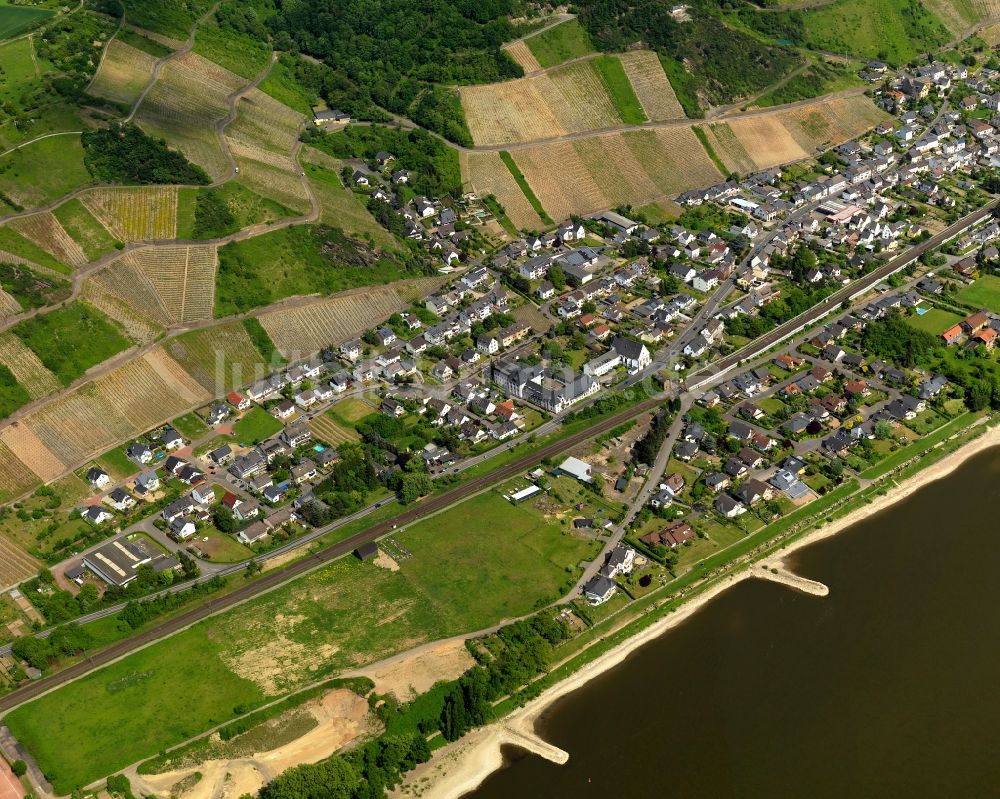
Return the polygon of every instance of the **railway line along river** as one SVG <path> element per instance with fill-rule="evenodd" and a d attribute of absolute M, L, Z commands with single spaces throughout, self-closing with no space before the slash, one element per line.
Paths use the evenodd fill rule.
<path fill-rule="evenodd" d="M 995 749 L 1000 710 L 997 670 L 1000 650 L 1000 447 L 972 456 L 956 470 L 879 513 L 787 557 L 793 572 L 829 586 L 829 596 L 817 597 L 770 581 L 748 579 L 725 591 L 682 624 L 633 653 L 624 662 L 555 702 L 536 723 L 538 734 L 570 755 L 566 765 L 558 765 L 507 746 L 505 765 L 468 796 L 483 799 L 519 797 L 792 797 L 975 797 L 995 795 L 1000 766 Z"/>

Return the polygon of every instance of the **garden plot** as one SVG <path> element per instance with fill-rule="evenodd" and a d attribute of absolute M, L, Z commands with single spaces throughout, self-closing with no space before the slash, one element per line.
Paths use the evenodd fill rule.
<path fill-rule="evenodd" d="M 27 422 L 20 422 L 8 426 L 0 430 L 0 443 L 45 483 L 59 476 L 65 471 L 66 467 L 53 451 L 49 449 L 27 424 Z"/>
<path fill-rule="evenodd" d="M 51 212 L 44 212 L 30 216 L 13 219 L 9 224 L 11 228 L 44 250 L 57 260 L 73 267 L 79 267 L 88 263 L 88 259 L 83 249 L 69 234 Z"/>
<path fill-rule="evenodd" d="M 712 148 L 730 171 L 742 174 L 749 174 L 756 170 L 756 164 L 736 137 L 729 125 L 725 123 L 718 123 L 701 126 Z"/>
<path fill-rule="evenodd" d="M 503 48 L 524 70 L 526 73 L 540 70 L 541 66 L 537 59 L 524 41 L 519 40 Z"/>
<path fill-rule="evenodd" d="M 182 334 L 164 345 L 165 352 L 213 396 L 221 395 L 225 390 L 261 379 L 274 369 L 274 364 L 267 364 L 242 325 L 237 322 Z"/>
<path fill-rule="evenodd" d="M 39 476 L 22 461 L 7 444 L 0 440 L 0 500 L 7 500 L 19 496 L 29 490 L 40 482 Z"/>
<path fill-rule="evenodd" d="M 262 314 L 259 319 L 277 349 L 288 359 L 303 358 L 326 347 L 338 344 L 357 335 L 374 326 L 392 314 L 405 309 L 407 302 L 390 286 L 371 288 L 319 301 L 314 304 Z"/>
<path fill-rule="evenodd" d="M 109 188 L 92 190 L 82 195 L 81 200 L 88 209 L 114 237 L 127 242 L 169 239 L 176 239 L 178 191 L 176 187 L 149 186 L 134 188 Z"/>
<path fill-rule="evenodd" d="M 603 83 L 589 62 L 585 61 L 552 70 L 543 74 L 501 83 L 460 88 L 460 95 L 472 136 L 477 145 L 496 145 L 550 138 L 569 133 L 596 129 L 621 124 L 621 119 Z"/>
<path fill-rule="evenodd" d="M 474 152 L 464 151 L 460 153 L 461 172 L 478 196 L 494 195 L 504 208 L 509 218 L 518 229 L 537 230 L 543 226 L 540 218 L 520 188 L 510 171 L 496 152 Z"/>
<path fill-rule="evenodd" d="M 215 245 L 197 245 L 189 246 L 145 248 L 128 254 L 121 261 L 146 279 L 158 297 L 161 306 L 172 323 L 190 322 L 211 319 L 214 305 L 216 267 L 217 261 Z"/>
<path fill-rule="evenodd" d="M 164 67 L 159 80 L 141 104 L 135 120 L 149 133 L 165 139 L 194 162 L 202 166 L 214 179 L 225 175 L 228 165 L 214 124 L 228 115 L 227 97 L 244 84 L 244 80 L 198 55 L 189 52 L 168 62 Z"/>
<path fill-rule="evenodd" d="M 50 370 L 46 368 L 36 354 L 30 349 L 16 336 L 9 332 L 0 334 L 0 363 L 8 368 L 19 383 L 34 400 L 57 391 L 62 387 Z"/>
<path fill-rule="evenodd" d="M 90 94 L 123 104 L 130 105 L 136 100 L 151 78 L 155 57 L 116 39 L 109 43 L 103 60 L 88 90 Z"/>
<path fill-rule="evenodd" d="M 590 171 L 581 159 L 572 142 L 555 142 L 512 152 L 514 159 L 537 198 L 552 218 L 558 221 L 568 219 L 573 213 L 582 213 L 609 208 L 612 204 L 594 179 Z"/>
<path fill-rule="evenodd" d="M 683 110 L 656 54 L 652 51 L 640 50 L 620 54 L 618 58 L 649 120 L 656 121 L 687 118 Z"/>

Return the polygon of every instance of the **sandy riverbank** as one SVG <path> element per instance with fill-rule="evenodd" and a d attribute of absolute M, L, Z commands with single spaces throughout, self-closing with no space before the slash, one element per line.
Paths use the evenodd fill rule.
<path fill-rule="evenodd" d="M 438 750 L 430 762 L 409 773 L 403 785 L 393 793 L 393 797 L 418 796 L 427 799 L 453 799 L 473 790 L 487 777 L 502 765 L 501 744 L 512 742 L 510 732 L 519 736 L 535 737 L 534 723 L 554 702 L 619 664 L 633 652 L 689 618 L 724 591 L 743 580 L 761 576 L 748 569 L 727 577 L 627 641 L 588 664 L 500 722 L 472 733 L 461 740 Z M 771 557 L 782 561 L 795 551 L 830 537 L 904 499 L 930 482 L 948 476 L 969 458 L 1000 444 L 1000 428 L 988 428 L 984 434 L 902 484 L 893 488 L 863 507 L 799 538 Z"/>

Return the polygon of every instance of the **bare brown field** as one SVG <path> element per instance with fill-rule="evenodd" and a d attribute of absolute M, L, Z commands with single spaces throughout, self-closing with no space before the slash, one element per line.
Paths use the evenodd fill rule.
<path fill-rule="evenodd" d="M 227 96 L 245 83 L 242 79 L 196 54 L 190 52 L 168 62 L 164 67 L 156 84 L 143 101 L 135 120 L 152 135 L 162 137 L 196 163 L 202 166 L 215 179 L 225 174 L 228 165 L 215 129 L 215 123 L 228 114 Z"/>
<path fill-rule="evenodd" d="M 132 188 L 109 188 L 95 189 L 84 193 L 80 198 L 84 205 L 114 237 L 127 242 L 170 239 L 176 238 L 178 189 L 174 187 L 148 186 Z"/>
<path fill-rule="evenodd" d="M 119 103 L 130 105 L 136 100 L 152 75 L 154 57 L 115 38 L 109 44 L 102 63 L 88 90 L 89 93 Z"/>
<path fill-rule="evenodd" d="M 545 73 L 502 83 L 463 87 L 460 93 L 470 130 L 477 145 L 499 145 L 518 142 L 525 142 L 616 125 L 622 121 L 600 78 L 588 60 L 549 70 Z"/>
<path fill-rule="evenodd" d="M 520 188 L 510 171 L 496 152 L 473 152 L 461 151 L 460 160 L 463 177 L 469 184 L 474 192 L 481 196 L 493 194 L 503 206 L 509 218 L 518 229 L 537 230 L 543 226 L 540 218 Z"/>
<path fill-rule="evenodd" d="M 728 125 L 758 170 L 793 161 L 806 157 L 808 153 L 801 147 L 783 124 L 777 114 L 731 120 Z"/>
<path fill-rule="evenodd" d="M 781 119 L 794 139 L 808 152 L 835 146 L 858 136 L 891 117 L 877 108 L 867 97 L 860 95 L 853 97 L 833 100 L 804 108 L 791 110 L 780 115 Z"/>
<path fill-rule="evenodd" d="M 528 46 L 522 41 L 518 41 L 504 47 L 508 54 L 523 68 L 525 72 L 532 72 L 542 69 L 540 64 Z"/>
<path fill-rule="evenodd" d="M 19 496 L 29 490 L 40 482 L 39 476 L 28 467 L 4 442 L 0 439 L 0 500 L 10 499 Z"/>
<path fill-rule="evenodd" d="M 0 288 L 0 320 L 4 319 L 17 314 L 21 312 L 21 307 L 15 298 Z"/>
<path fill-rule="evenodd" d="M 144 276 L 157 295 L 161 307 L 165 310 L 167 319 L 174 323 L 192 322 L 211 319 L 213 314 L 217 259 L 215 245 L 195 245 L 188 246 L 144 248 L 127 254 L 122 261 Z"/>
<path fill-rule="evenodd" d="M 11 332 L 0 333 L 0 363 L 7 367 L 17 380 L 34 400 L 59 390 L 61 386 L 57 378 L 43 364 L 36 354 Z"/>
<path fill-rule="evenodd" d="M 258 317 L 274 344 L 284 357 L 292 359 L 305 357 L 326 347 L 338 344 L 363 332 L 392 314 L 406 308 L 408 303 L 392 286 L 370 287 L 360 292 L 324 299 L 308 305 L 273 311 Z M 415 284 L 421 281 L 409 281 Z"/>
<path fill-rule="evenodd" d="M 639 50 L 621 54 L 617 56 L 650 122 L 687 118 L 665 73 L 658 57 L 653 51 Z"/>
<path fill-rule="evenodd" d="M 79 267 L 88 263 L 88 259 L 82 248 L 68 233 L 52 213 L 44 212 L 14 219 L 9 224 L 11 228 L 43 249 L 59 261 L 73 267 Z"/>
<path fill-rule="evenodd" d="M 756 170 L 756 164 L 739 141 L 728 124 L 724 123 L 701 125 L 700 127 L 705 133 L 715 152 L 724 163 L 729 171 L 746 175 Z"/>
<path fill-rule="evenodd" d="M 16 585 L 38 574 L 40 564 L 13 542 L 3 536 L 0 536 L 0 589 L 5 590 Z M 0 496 L 3 492 L 3 477 L 0 475 Z"/>
<path fill-rule="evenodd" d="M 134 267 L 120 261 L 86 280 L 82 289 L 82 297 L 99 310 L 120 323 L 130 338 L 140 343 L 148 343 L 160 335 L 167 323 L 167 315 L 153 287 Z M 156 315 L 153 319 L 139 312 L 139 306 L 148 312 L 151 307 Z M 130 281 L 123 284 L 120 280 Z"/>
<path fill-rule="evenodd" d="M 11 424 L 0 430 L 0 441 L 11 453 L 44 482 L 54 479 L 60 475 L 66 468 L 62 461 L 45 445 L 25 422 Z"/>

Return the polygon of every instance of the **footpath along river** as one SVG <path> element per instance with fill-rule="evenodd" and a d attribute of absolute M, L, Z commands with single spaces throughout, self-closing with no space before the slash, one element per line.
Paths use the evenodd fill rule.
<path fill-rule="evenodd" d="M 912 799 L 916 797 L 988 797 L 1000 792 L 1000 757 L 997 753 L 1000 704 L 1000 451 L 998 447 L 971 458 L 949 476 L 930 484 L 885 511 L 790 556 L 790 568 L 831 588 L 824 599 L 761 580 L 746 580 L 721 595 L 687 621 L 552 706 L 536 726 L 542 737 L 571 754 L 563 767 L 507 747 L 507 764 L 468 796 L 478 799 L 605 797 L 769 797 Z"/>

